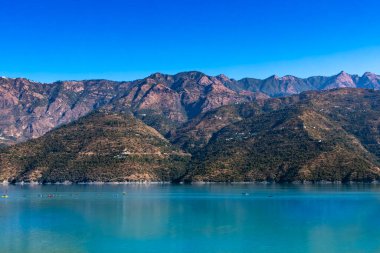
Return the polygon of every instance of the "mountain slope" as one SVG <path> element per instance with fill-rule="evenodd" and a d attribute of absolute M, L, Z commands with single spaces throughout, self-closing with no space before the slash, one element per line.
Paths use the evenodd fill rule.
<path fill-rule="evenodd" d="M 114 99 L 110 106 L 117 108 L 123 108 L 130 107 L 137 117 L 158 130 L 165 135 L 184 123 L 200 114 L 224 105 L 246 102 L 255 100 L 261 94 L 238 92 L 230 89 L 223 84 L 218 78 L 208 76 L 200 72 L 193 71 L 176 74 L 172 76 L 158 73 L 152 75 L 147 78 L 134 82 L 132 88 L 124 96 Z"/>
<path fill-rule="evenodd" d="M 51 84 L 46 84 L 33 82 L 26 79 L 17 78 L 17 79 L 0 78 L 0 143 L 12 144 L 41 136 L 50 130 L 62 124 L 69 123 L 106 104 L 117 94 L 122 90 L 128 87 L 130 83 L 118 83 L 104 80 L 82 81 L 72 81 L 58 82 Z"/>
<path fill-rule="evenodd" d="M 160 74 L 155 74 L 143 79 L 130 82 L 117 82 L 105 80 L 71 81 L 62 81 L 49 84 L 38 83 L 23 79 L 0 78 L 0 144 L 12 144 L 41 136 L 57 126 L 71 122 L 97 109 L 105 106 L 119 110 L 130 110 L 138 117 L 165 134 L 177 126 L 200 113 L 228 104 L 251 101 L 256 98 L 256 93 L 240 93 L 225 87 L 219 79 L 207 76 L 199 72 L 185 72 L 173 76 Z"/>
<path fill-rule="evenodd" d="M 265 180 L 282 182 L 287 181 L 370 181 L 379 179 L 380 149 L 380 91 L 361 89 L 346 88 L 320 91 L 309 91 L 293 96 L 226 105 L 203 112 L 171 130 L 166 138 L 156 130 L 135 117 L 132 108 L 111 104 L 76 121 L 53 130 L 41 137 L 0 150 L 0 180 L 52 182 L 69 180 L 74 182 L 85 181 L 137 181 L 141 180 L 154 181 L 242 181 Z"/>
<path fill-rule="evenodd" d="M 261 113 L 262 113 L 263 109 L 258 103 L 250 102 L 252 103 L 246 103 L 223 106 L 199 115 L 174 131 L 170 137 L 170 139 L 174 144 L 178 145 L 189 152 L 193 152 L 205 146 L 212 137 L 212 135 L 227 126 L 233 123 L 238 122 L 245 118 L 252 117 Z"/>
<path fill-rule="evenodd" d="M 206 146 L 194 155 L 193 170 L 188 178 L 194 181 L 247 181 L 264 180 L 281 182 L 286 181 L 303 180 L 318 181 L 322 180 L 337 181 L 371 181 L 380 177 L 380 169 L 375 156 L 365 149 L 356 137 L 348 133 L 338 124 L 312 109 L 295 106 L 267 113 L 255 117 L 246 119 L 230 125 L 217 132 Z"/>
<path fill-rule="evenodd" d="M 107 112 L 95 112 L 73 123 L 54 130 L 39 138 L 7 148 L 1 152 L 0 161 L 0 181 L 27 181 L 50 182 L 62 182 L 67 180 L 75 182 L 98 181 L 169 181 L 174 180 L 185 173 L 185 166 L 189 155 L 174 147 L 160 134 L 155 130 L 136 119 L 133 116 Z"/>

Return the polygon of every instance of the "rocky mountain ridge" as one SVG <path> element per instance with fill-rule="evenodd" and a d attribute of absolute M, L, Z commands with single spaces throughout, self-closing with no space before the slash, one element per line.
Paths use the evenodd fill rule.
<path fill-rule="evenodd" d="M 213 77 L 195 71 L 169 75 L 157 73 L 143 79 L 125 82 L 118 82 L 106 80 L 60 81 L 49 84 L 33 82 L 24 78 L 0 78 L 0 145 L 10 145 L 30 139 L 39 137 L 58 126 L 71 122 L 99 108 L 106 107 L 112 110 L 123 110 L 132 112 L 135 116 L 156 129 L 165 136 L 171 135 L 175 130 L 201 114 L 225 105 L 245 103 L 255 101 L 262 101 L 272 97 L 288 96 L 310 90 L 321 90 L 346 87 L 359 88 L 380 89 L 380 76 L 372 73 L 366 73 L 361 77 L 343 72 L 331 77 L 321 77 L 299 78 L 292 76 L 277 77 L 273 76 L 263 80 L 248 78 L 237 80 L 231 79 L 223 75 Z"/>

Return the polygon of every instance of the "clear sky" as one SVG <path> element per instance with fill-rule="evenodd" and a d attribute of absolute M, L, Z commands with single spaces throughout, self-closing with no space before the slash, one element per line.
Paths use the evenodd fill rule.
<path fill-rule="evenodd" d="M 39 81 L 52 81 L 56 80 L 100 78 L 119 80 L 129 80 L 143 77 L 154 72 L 173 73 L 190 70 L 199 70 L 211 75 L 223 73 L 233 78 L 252 77 L 264 78 L 273 74 L 282 75 L 291 74 L 303 77 L 314 75 L 331 75 L 343 70 L 350 73 L 362 74 L 367 71 L 380 73 L 380 1 L 374 0 L 200 0 L 0 0 L 0 75 L 14 77 L 22 76 Z"/>

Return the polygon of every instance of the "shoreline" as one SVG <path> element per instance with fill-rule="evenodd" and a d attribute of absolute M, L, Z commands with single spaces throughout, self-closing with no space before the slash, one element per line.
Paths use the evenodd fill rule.
<path fill-rule="evenodd" d="M 37 182 L 17 182 L 13 183 L 6 181 L 0 182 L 0 185 L 63 185 L 210 185 L 214 184 L 227 185 L 249 185 L 253 184 L 260 185 L 347 185 L 358 184 L 375 185 L 380 184 L 380 181 L 375 180 L 370 182 L 368 181 L 350 181 L 346 182 L 338 181 L 331 181 L 324 180 L 320 181 L 299 181 L 285 182 L 265 181 L 233 182 L 214 182 L 204 181 L 186 182 L 182 182 L 176 183 L 168 181 L 137 181 L 129 182 L 131 181 L 109 182 L 103 182 L 99 181 L 91 182 L 73 182 L 69 181 L 59 182 L 49 182 L 45 183 Z"/>

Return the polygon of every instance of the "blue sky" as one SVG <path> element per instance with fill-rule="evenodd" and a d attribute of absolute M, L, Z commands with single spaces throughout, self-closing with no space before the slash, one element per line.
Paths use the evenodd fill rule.
<path fill-rule="evenodd" d="M 104 1 L 92 0 L 0 0 L 0 75 L 13 77 L 21 76 L 40 81 L 99 78 L 119 80 L 129 80 L 143 77 L 155 72 L 173 73 L 189 70 L 199 70 L 212 75 L 222 73 L 237 79 L 245 76 L 264 78 L 273 74 L 282 75 L 291 74 L 303 77 L 314 75 L 331 75 L 343 70 L 352 73 L 362 74 L 367 71 L 380 73 L 380 22 L 378 16 L 380 1 L 370 0 L 340 0 L 289 0 L 285 1 L 277 0 L 177 0 L 110 0 Z"/>

